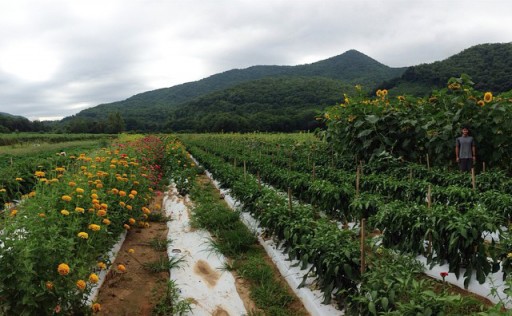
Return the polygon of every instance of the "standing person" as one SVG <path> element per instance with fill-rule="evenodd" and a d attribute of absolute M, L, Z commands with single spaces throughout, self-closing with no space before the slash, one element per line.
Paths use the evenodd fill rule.
<path fill-rule="evenodd" d="M 467 127 L 463 126 L 461 130 L 463 136 L 457 137 L 455 149 L 456 159 L 457 162 L 461 171 L 466 172 L 471 171 L 473 164 L 476 160 L 476 147 L 475 142 L 472 136 L 469 136 L 469 130 Z"/>

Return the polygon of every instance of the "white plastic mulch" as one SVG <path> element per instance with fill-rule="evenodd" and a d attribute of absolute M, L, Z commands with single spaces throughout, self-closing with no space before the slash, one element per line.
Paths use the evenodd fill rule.
<path fill-rule="evenodd" d="M 189 212 L 183 198 L 179 198 L 175 188 L 164 196 L 163 205 L 167 216 L 171 219 L 167 224 L 169 229 L 168 237 L 171 241 L 168 250 L 169 257 L 183 258 L 184 262 L 171 270 L 171 279 L 176 282 L 177 288 L 181 290 L 181 298 L 192 299 L 192 315 L 211 315 L 215 314 L 224 315 L 223 311 L 229 315 L 246 315 L 247 313 L 242 301 L 236 290 L 234 278 L 231 273 L 222 270 L 226 258 L 210 250 L 208 240 L 212 237 L 206 230 L 191 230 L 189 223 Z"/>

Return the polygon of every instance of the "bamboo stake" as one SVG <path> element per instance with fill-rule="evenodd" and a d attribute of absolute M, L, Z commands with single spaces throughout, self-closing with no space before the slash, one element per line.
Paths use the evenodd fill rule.
<path fill-rule="evenodd" d="M 426 160 L 427 166 L 428 171 L 430 171 L 430 164 L 429 155 L 427 152 L 426 156 Z"/>
<path fill-rule="evenodd" d="M 475 172 L 474 168 L 471 168 L 471 172 L 472 182 L 473 190 L 476 190 L 476 183 Z"/>
<path fill-rule="evenodd" d="M 360 250 L 361 256 L 360 261 L 361 259 L 361 264 L 360 271 L 362 275 L 365 271 L 365 220 L 363 217 L 360 222 L 361 227 L 360 228 L 360 234 L 361 232 L 360 241 Z"/>
<path fill-rule="evenodd" d="M 290 213 L 291 215 L 292 207 L 292 202 L 291 189 L 292 188 L 288 187 L 288 204 Z"/>

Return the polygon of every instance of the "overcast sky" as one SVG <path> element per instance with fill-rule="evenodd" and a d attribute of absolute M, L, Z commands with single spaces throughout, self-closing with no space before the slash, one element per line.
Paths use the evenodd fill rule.
<path fill-rule="evenodd" d="M 235 68 L 241 69 L 256 65 L 295 65 L 315 62 L 355 49 L 386 65 L 393 67 L 409 66 L 442 60 L 476 44 L 512 42 L 512 0 L 237 0 L 86 0 L 0 0 L 0 111 L 41 120 L 62 118 L 99 104 L 123 100 L 138 93 L 197 80 Z"/>

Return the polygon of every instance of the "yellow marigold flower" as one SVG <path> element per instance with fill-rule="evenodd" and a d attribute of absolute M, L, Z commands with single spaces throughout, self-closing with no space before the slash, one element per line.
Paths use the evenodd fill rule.
<path fill-rule="evenodd" d="M 71 196 L 67 195 L 63 195 L 61 199 L 67 202 L 68 202 L 72 200 Z"/>
<path fill-rule="evenodd" d="M 36 171 L 35 174 L 36 177 L 41 178 L 45 177 L 45 172 L 41 171 Z"/>
<path fill-rule="evenodd" d="M 65 216 L 68 216 L 70 214 L 69 211 L 68 211 L 64 209 L 60 211 L 61 214 Z"/>
<path fill-rule="evenodd" d="M 134 218 L 130 218 L 129 220 L 129 224 L 131 225 L 135 224 L 136 220 Z"/>
<path fill-rule="evenodd" d="M 122 207 L 125 207 L 126 204 L 125 203 L 121 201 L 120 203 L 119 201 L 119 205 Z"/>
<path fill-rule="evenodd" d="M 149 228 L 150 226 L 151 225 L 147 222 L 144 222 L 144 226 L 145 228 Z"/>
<path fill-rule="evenodd" d="M 11 210 L 10 215 L 12 217 L 16 216 L 16 215 L 18 211 L 14 209 L 15 210 Z"/>
<path fill-rule="evenodd" d="M 131 205 L 126 205 L 126 208 L 131 211 L 133 208 Z"/>
<path fill-rule="evenodd" d="M 66 275 L 70 272 L 70 268 L 66 263 L 62 263 L 58 265 L 58 269 L 57 270 L 60 275 Z"/>
<path fill-rule="evenodd" d="M 98 210 L 97 214 L 96 212 L 97 216 L 98 216 L 102 217 L 106 215 L 108 213 L 103 209 L 99 209 L 101 210 Z"/>
<path fill-rule="evenodd" d="M 76 186 L 76 182 L 72 181 L 71 181 L 67 184 L 72 187 Z"/>
<path fill-rule="evenodd" d="M 126 268 L 123 264 L 119 264 L 117 267 L 117 270 L 120 272 L 126 272 Z"/>
<path fill-rule="evenodd" d="M 108 209 L 108 204 L 104 203 L 101 203 L 100 206 L 101 209 L 106 210 Z"/>
<path fill-rule="evenodd" d="M 116 165 L 115 164 L 111 164 L 110 167 L 111 169 L 115 169 L 116 167 Z"/>
<path fill-rule="evenodd" d="M 493 100 L 493 96 L 491 92 L 486 92 L 484 95 L 484 101 L 487 103 L 491 102 Z"/>
<path fill-rule="evenodd" d="M 79 213 L 84 213 L 85 210 L 83 209 L 85 208 L 77 207 L 76 206 L 75 211 Z"/>
<path fill-rule="evenodd" d="M 120 192 L 119 190 L 119 195 L 122 197 L 126 196 L 128 194 L 126 192 L 121 190 Z"/>
<path fill-rule="evenodd" d="M 47 281 L 45 285 L 48 290 L 52 290 L 54 287 L 54 286 L 53 282 L 49 281 Z"/>
<path fill-rule="evenodd" d="M 101 189 L 99 188 L 103 188 L 103 184 L 101 183 L 97 183 L 96 186 L 96 188 Z"/>
<path fill-rule="evenodd" d="M 14 180 L 19 181 L 23 181 L 23 178 L 18 177 Z"/>
<path fill-rule="evenodd" d="M 99 281 L 99 277 L 94 273 L 91 273 L 89 277 L 89 281 L 90 283 L 95 284 Z"/>
<path fill-rule="evenodd" d="M 86 287 L 86 283 L 85 281 L 80 279 L 80 281 L 79 279 L 76 283 L 77 288 L 83 291 L 83 289 L 84 291 Z"/>
<path fill-rule="evenodd" d="M 75 190 L 77 194 L 84 194 L 84 189 L 80 188 L 76 188 L 76 190 Z"/>
<path fill-rule="evenodd" d="M 84 239 L 88 239 L 89 236 L 88 235 L 86 232 L 79 232 L 77 235 L 78 237 Z"/>
<path fill-rule="evenodd" d="M 135 253 L 135 250 L 131 248 L 129 250 L 128 248 L 128 253 L 132 253 L 131 254 Z"/>
<path fill-rule="evenodd" d="M 144 214 L 149 214 L 152 212 L 148 209 L 150 208 L 144 207 L 142 207 L 142 210 Z"/>
<path fill-rule="evenodd" d="M 134 199 L 136 197 L 132 194 L 130 194 L 127 196 L 131 199 Z"/>
<path fill-rule="evenodd" d="M 106 225 L 110 225 L 111 223 L 112 222 L 108 219 L 103 219 L 104 220 L 102 222 Z"/>
<path fill-rule="evenodd" d="M 36 192 L 35 191 L 31 191 L 28 195 L 30 197 L 35 197 L 36 196 Z"/>
<path fill-rule="evenodd" d="M 87 227 L 91 230 L 94 231 L 99 231 L 101 228 L 102 227 L 96 224 L 91 224 Z"/>
<path fill-rule="evenodd" d="M 482 108 L 485 104 L 486 103 L 482 100 L 479 100 L 477 103 L 477 105 L 481 106 Z"/>
<path fill-rule="evenodd" d="M 100 270 L 105 270 L 106 268 L 106 264 L 103 262 L 99 262 L 98 261 L 97 266 Z"/>
<path fill-rule="evenodd" d="M 132 190 L 131 189 L 130 194 L 135 195 L 139 194 L 138 193 L 136 190 Z"/>
<path fill-rule="evenodd" d="M 65 168 L 63 167 L 57 167 L 54 169 L 58 172 L 62 172 L 61 173 L 65 171 Z"/>
<path fill-rule="evenodd" d="M 95 193 L 94 193 L 92 194 L 91 195 L 91 199 L 96 200 L 100 197 Z"/>
<path fill-rule="evenodd" d="M 139 181 L 133 181 L 134 186 L 135 185 L 139 185 Z"/>
<path fill-rule="evenodd" d="M 123 227 L 127 230 L 131 229 L 129 228 L 131 227 L 127 224 L 124 224 Z"/>
<path fill-rule="evenodd" d="M 94 303 L 91 307 L 92 311 L 96 313 L 101 311 L 101 305 L 98 303 Z"/>

